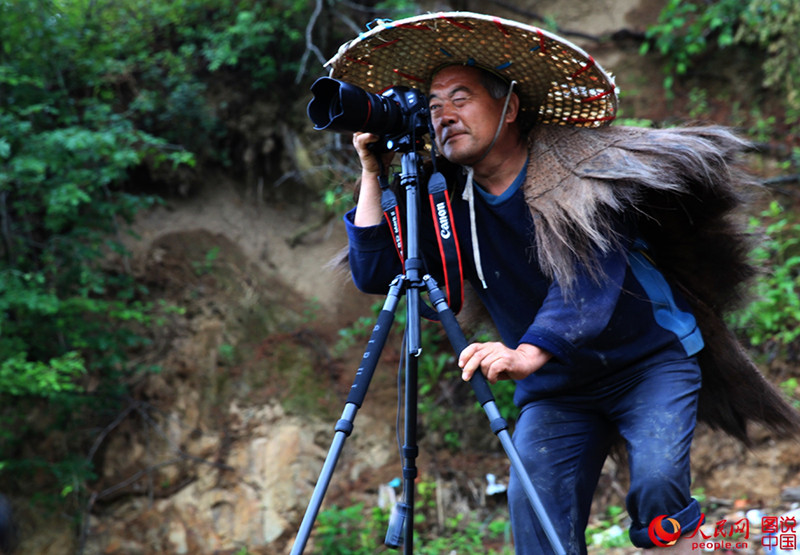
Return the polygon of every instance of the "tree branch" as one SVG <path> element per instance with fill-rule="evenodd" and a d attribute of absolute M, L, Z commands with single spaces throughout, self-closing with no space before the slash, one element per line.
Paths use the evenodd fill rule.
<path fill-rule="evenodd" d="M 323 9 L 323 0 L 316 0 L 315 7 L 309 20 L 305 30 L 306 49 L 303 54 L 297 74 L 294 83 L 299 84 L 305 73 L 306 64 L 311 53 L 314 53 L 323 66 L 326 60 L 317 46 L 313 42 L 312 33 L 317 20 Z"/>

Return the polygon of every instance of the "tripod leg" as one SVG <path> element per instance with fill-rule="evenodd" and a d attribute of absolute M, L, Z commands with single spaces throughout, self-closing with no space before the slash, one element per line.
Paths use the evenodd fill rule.
<path fill-rule="evenodd" d="M 404 281 L 400 277 L 390 285 L 390 289 L 382 309 L 378 316 L 348 397 L 341 417 L 336 423 L 334 437 L 310 501 L 293 545 L 291 555 L 297 555 L 303 553 L 315 520 L 322 503 L 346 439 L 353 430 L 353 422 L 358 410 L 362 404 L 393 322 Z"/>
<path fill-rule="evenodd" d="M 393 508 L 384 542 L 389 547 L 396 549 L 403 545 L 404 555 L 413 555 L 415 480 L 417 476 L 416 459 L 418 455 L 417 436 L 417 410 L 418 394 L 417 390 L 419 362 L 418 358 L 422 352 L 419 310 L 420 300 L 419 289 L 421 281 L 409 281 L 407 293 L 407 321 L 405 345 L 405 393 L 404 416 L 404 439 L 402 449 L 403 469 L 403 497 Z"/>
<path fill-rule="evenodd" d="M 407 293 L 407 326 L 408 334 L 405 379 L 405 401 L 403 457 L 403 486 L 404 494 L 403 498 L 404 512 L 403 547 L 405 555 L 413 555 L 414 515 L 414 500 L 417 474 L 416 459 L 418 455 L 417 436 L 418 375 L 419 357 L 422 351 L 421 342 L 420 319 L 419 315 L 420 293 L 418 287 L 411 287 Z"/>
<path fill-rule="evenodd" d="M 517 473 L 534 511 L 555 553 L 560 555 L 566 553 L 544 507 L 525 469 L 522 461 L 510 436 L 507 423 L 500 413 L 497 407 L 491 390 L 482 373 L 476 372 L 470 381 L 474 391 L 490 422 L 493 433 L 499 438 L 512 466 Z M 440 289 L 433 278 L 427 275 L 424 279 L 432 301 L 447 335 L 457 355 L 469 345 L 452 311 L 447 304 L 445 296 Z"/>

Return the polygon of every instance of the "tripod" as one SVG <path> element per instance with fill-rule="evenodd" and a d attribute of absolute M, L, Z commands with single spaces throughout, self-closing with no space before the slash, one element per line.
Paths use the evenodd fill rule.
<path fill-rule="evenodd" d="M 402 293 L 406 293 L 407 333 L 405 380 L 403 464 L 403 496 L 391 518 L 385 541 L 386 545 L 397 548 L 402 545 L 406 555 L 413 554 L 414 480 L 418 474 L 415 463 L 418 452 L 416 441 L 418 360 L 421 353 L 420 314 L 421 291 L 425 289 L 456 354 L 460 354 L 468 343 L 443 293 L 430 275 L 422 275 L 424 265 L 419 255 L 418 236 L 418 194 L 417 177 L 421 159 L 414 151 L 402 153 L 400 183 L 405 188 L 408 244 L 405 272 L 393 280 L 381 311 L 378 316 L 341 416 L 336 424 L 334 437 L 290 554 L 298 555 L 303 552 L 344 444 L 353 429 L 353 421 L 362 404 L 390 330 Z M 565 552 L 511 439 L 506 421 L 500 414 L 489 386 L 481 372 L 476 372 L 470 382 L 475 393 L 521 482 L 534 511 L 555 553 L 561 554 Z"/>

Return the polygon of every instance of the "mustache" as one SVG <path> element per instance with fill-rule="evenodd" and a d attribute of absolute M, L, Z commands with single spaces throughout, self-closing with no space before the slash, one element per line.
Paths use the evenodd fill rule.
<path fill-rule="evenodd" d="M 467 133 L 467 130 L 461 127 L 447 127 L 441 131 L 439 140 L 443 144 L 448 140 L 454 135 Z"/>

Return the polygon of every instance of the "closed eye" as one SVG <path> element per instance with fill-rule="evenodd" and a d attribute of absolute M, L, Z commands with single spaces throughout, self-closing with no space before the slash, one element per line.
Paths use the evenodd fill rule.
<path fill-rule="evenodd" d="M 459 95 L 451 98 L 450 102 L 457 108 L 464 106 L 471 98 L 469 95 Z M 436 113 L 442 109 L 442 104 L 438 102 L 430 104 L 429 109 L 432 114 Z"/>

